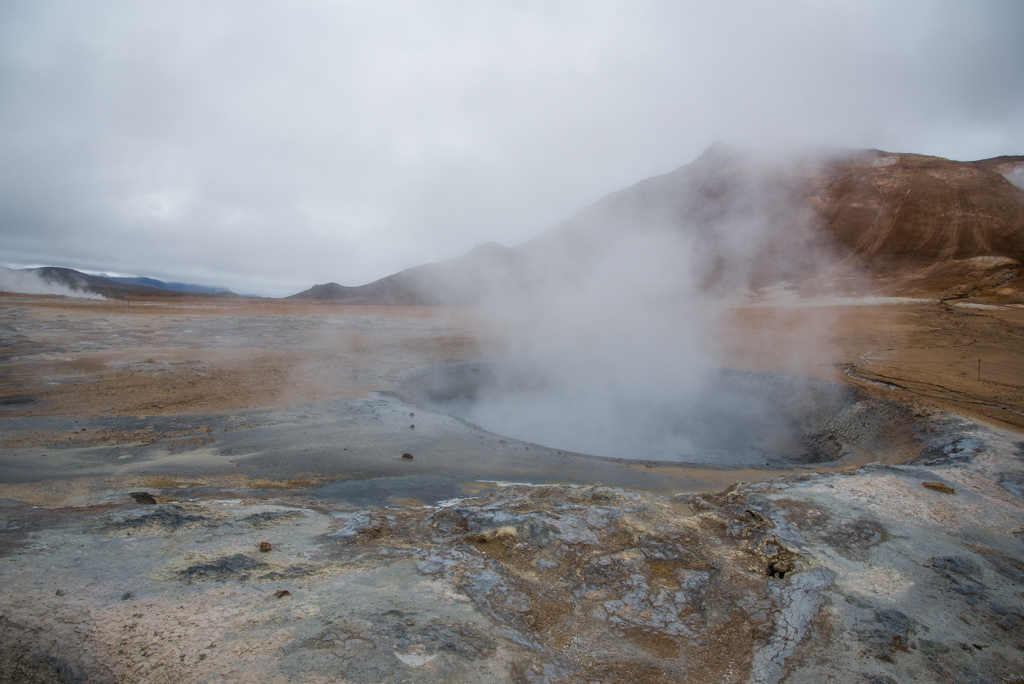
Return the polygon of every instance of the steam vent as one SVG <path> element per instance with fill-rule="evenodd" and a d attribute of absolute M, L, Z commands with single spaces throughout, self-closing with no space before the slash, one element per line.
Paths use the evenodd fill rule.
<path fill-rule="evenodd" d="M 285 298 L 259 298 L 143 278 L 93 275 L 58 267 L 11 271 L 35 290 L 0 294 L 0 680 L 16 682 L 435 682 L 545 684 L 1024 682 L 1024 197 L 1021 156 L 962 162 L 908 153 L 833 149 L 778 156 L 716 143 L 691 163 L 609 195 L 531 240 L 510 248 L 490 242 L 448 261 L 424 264 L 364 285 L 324 283 Z"/>
<path fill-rule="evenodd" d="M 615 416 L 597 409 L 559 413 L 556 405 L 586 404 L 586 397 L 560 396 L 551 399 L 551 381 L 542 374 L 518 367 L 513 369 L 480 364 L 444 364 L 415 373 L 402 382 L 397 396 L 412 404 L 474 422 L 499 435 L 556 448 L 614 458 L 652 460 L 699 466 L 757 467 L 764 465 L 828 464 L 848 457 L 891 461 L 905 459 L 921 448 L 907 427 L 908 409 L 863 395 L 853 387 L 777 373 L 721 370 L 708 377 L 697 402 L 660 402 L 644 396 L 634 406 L 622 401 L 614 407 Z"/>

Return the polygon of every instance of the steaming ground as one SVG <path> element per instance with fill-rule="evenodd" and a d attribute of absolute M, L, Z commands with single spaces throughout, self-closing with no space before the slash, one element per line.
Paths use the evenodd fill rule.
<path fill-rule="evenodd" d="M 892 407 L 893 425 L 907 441 L 894 451 L 854 448 L 823 464 L 778 458 L 769 466 L 746 463 L 718 469 L 668 462 L 598 457 L 488 431 L 466 420 L 401 400 L 410 378 L 433 369 L 494 363 L 493 350 L 506 349 L 491 322 L 466 309 L 359 307 L 241 301 L 130 304 L 9 295 L 2 299 L 0 526 L 0 674 L 13 681 L 270 681 L 681 682 L 874 681 L 1011 681 L 1024 676 L 1020 626 L 1024 624 L 1024 509 L 1020 430 L 1024 428 L 1023 309 L 984 301 L 888 301 L 846 306 L 736 307 L 718 312 L 710 341 L 724 365 L 740 373 L 823 382 L 878 415 Z"/>
<path fill-rule="evenodd" d="M 386 393 L 401 393 L 402 381 L 432 367 L 487 361 L 486 350 L 501 349 L 490 325 L 467 309 L 319 306 L 300 303 L 199 301 L 186 305 L 98 302 L 7 296 L 4 300 L 4 380 L 2 392 L 8 448 L 36 439 L 35 451 L 25 452 L 30 481 L 48 477 L 53 468 L 32 455 L 65 446 L 84 450 L 122 443 L 126 452 L 143 448 L 174 455 L 166 475 L 188 462 L 191 475 L 210 474 L 290 480 L 300 476 L 317 480 L 364 475 L 404 476 L 411 469 L 514 480 L 534 471 L 539 481 L 600 482 L 667 488 L 726 482 L 728 476 L 686 473 L 680 481 L 665 480 L 673 470 L 650 473 L 604 459 L 587 459 L 588 445 L 548 444 L 525 435 L 483 429 L 439 412 L 419 410 Z M 928 405 L 1017 426 L 1024 425 L 1023 354 L 1017 343 L 1024 310 L 1015 307 L 967 308 L 972 302 L 944 303 L 895 300 L 892 304 L 836 307 L 733 308 L 721 312 L 713 341 L 728 368 L 811 378 L 856 389 L 862 399 Z M 162 460 L 157 455 L 137 463 L 129 458 L 96 459 L 112 472 L 153 470 Z M 288 456 L 256 455 L 275 430 L 283 433 L 273 441 Z M 211 459 L 219 440 L 237 439 L 241 442 L 223 446 L 229 453 Z M 880 456 L 866 452 L 847 454 L 841 464 Z M 566 450 L 588 464 L 565 466 Z M 589 397 L 583 393 L 565 399 L 586 406 Z M 411 463 L 395 460 L 406 451 L 420 457 Z M 983 356 L 983 382 L 976 382 L 978 356 Z M 750 460 L 729 463 L 732 467 L 764 464 Z M 635 451 L 611 456 L 653 458 Z M 793 467 L 794 463 L 770 459 L 775 467 Z M 454 450 L 451 436 L 459 434 L 462 446 Z M 675 453 L 668 461 L 688 460 Z M 828 327 L 814 327 L 825 317 Z"/>
<path fill-rule="evenodd" d="M 104 299 L 99 295 L 88 291 L 76 290 L 61 284 L 48 282 L 36 272 L 0 267 L 0 292 L 30 294 L 42 294 L 89 299 Z"/>
<path fill-rule="evenodd" d="M 752 467 L 835 462 L 858 454 L 871 460 L 902 461 L 915 448 L 905 431 L 908 414 L 885 403 L 863 397 L 850 387 L 784 374 L 722 369 L 703 378 L 696 387 L 686 386 L 675 396 L 658 393 L 634 395 L 624 392 L 612 400 L 587 392 L 574 393 L 528 364 L 492 363 L 445 364 L 410 373 L 400 384 L 398 396 L 410 403 L 462 418 L 496 434 L 511 436 L 544 446 L 619 459 L 640 459 L 718 467 Z"/>

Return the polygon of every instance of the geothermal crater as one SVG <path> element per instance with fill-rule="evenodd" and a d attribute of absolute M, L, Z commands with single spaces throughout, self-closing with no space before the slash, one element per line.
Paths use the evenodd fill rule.
<path fill-rule="evenodd" d="M 495 434 L 556 449 L 612 458 L 666 461 L 707 466 L 752 467 L 823 464 L 841 461 L 905 461 L 919 450 L 907 426 L 910 415 L 904 407 L 864 397 L 851 387 L 779 373 L 721 369 L 703 375 L 697 387 L 680 388 L 675 392 L 629 393 L 609 394 L 588 386 L 563 385 L 550 371 L 511 363 L 465 363 L 435 365 L 408 373 L 394 392 L 402 400 L 423 408 L 461 418 Z"/>

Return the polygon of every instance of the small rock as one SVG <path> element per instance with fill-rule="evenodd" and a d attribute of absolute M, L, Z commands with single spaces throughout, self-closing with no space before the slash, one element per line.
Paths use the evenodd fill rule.
<path fill-rule="evenodd" d="M 773 523 L 760 513 L 751 509 L 746 509 L 745 513 L 753 522 L 755 524 L 759 526 L 774 527 Z"/>
<path fill-rule="evenodd" d="M 55 593 L 55 595 L 59 597 L 64 596 L 68 593 L 65 590 L 61 589 L 57 589 Z"/>
<path fill-rule="evenodd" d="M 413 460 L 414 458 L 412 454 L 408 453 L 404 453 L 401 457 L 403 460 Z"/>
<path fill-rule="evenodd" d="M 410 429 L 414 429 L 415 427 L 415 426 L 413 423 L 411 426 L 410 424 Z"/>
<path fill-rule="evenodd" d="M 275 592 L 275 594 L 276 598 L 280 599 L 286 596 L 290 596 L 290 591 L 288 590 L 279 590 Z"/>
<path fill-rule="evenodd" d="M 270 552 L 273 548 L 270 542 L 266 541 L 261 541 L 259 545 L 259 550 L 262 552 Z"/>
<path fill-rule="evenodd" d="M 134 492 L 129 495 L 133 498 L 137 504 L 155 505 L 157 502 L 155 498 L 148 492 L 145 491 L 141 492 Z"/>
<path fill-rule="evenodd" d="M 558 568 L 559 564 L 555 561 L 550 559 L 544 558 L 538 558 L 534 565 L 539 570 L 550 570 Z"/>
<path fill-rule="evenodd" d="M 952 495 L 956 493 L 954 488 L 942 483 L 936 482 L 922 482 L 922 486 L 928 489 L 942 493 Z"/>
<path fill-rule="evenodd" d="M 437 558 L 426 558 L 428 559 L 415 561 L 415 565 L 418 572 L 425 575 L 432 575 L 440 573 L 444 571 L 444 564 Z"/>
<path fill-rule="evenodd" d="M 518 532 L 514 526 L 503 526 L 502 527 L 483 531 L 479 533 L 467 535 L 465 539 L 471 542 L 485 543 L 498 542 L 506 542 L 510 543 L 518 538 Z"/>
<path fill-rule="evenodd" d="M 132 598 L 133 594 L 131 591 L 126 591 L 121 595 L 120 599 L 121 601 L 125 601 L 131 598 Z"/>

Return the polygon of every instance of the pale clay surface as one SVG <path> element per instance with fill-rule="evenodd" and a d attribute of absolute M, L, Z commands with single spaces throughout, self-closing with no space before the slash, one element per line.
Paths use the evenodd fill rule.
<path fill-rule="evenodd" d="M 996 483 L 1024 476 L 1013 435 L 975 427 L 985 449 L 971 460 L 924 466 L 874 466 L 843 474 L 792 476 L 733 489 L 722 495 L 681 495 L 671 498 L 600 487 L 505 487 L 489 495 L 420 508 L 359 508 L 282 496 L 279 501 L 218 500 L 122 506 L 49 520 L 43 509 L 5 508 L 7 532 L 25 531 L 1 560 L 5 673 L 59 673 L 68 681 L 411 681 L 538 682 L 659 681 L 863 681 L 888 676 L 895 681 L 1008 681 L 1021 676 L 1024 621 L 1021 500 Z M 782 579 L 767 577 L 770 566 L 784 556 L 794 563 Z M 923 488 L 922 480 L 954 484 L 952 496 Z M 272 553 L 257 551 L 260 540 L 272 542 Z"/>

